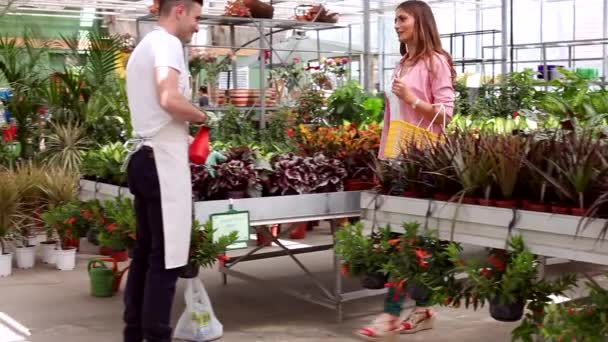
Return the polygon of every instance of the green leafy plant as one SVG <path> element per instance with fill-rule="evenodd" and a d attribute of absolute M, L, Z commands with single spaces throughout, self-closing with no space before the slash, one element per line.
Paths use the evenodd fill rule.
<path fill-rule="evenodd" d="M 378 231 L 365 234 L 361 223 L 357 223 L 353 225 L 349 224 L 344 225 L 341 229 L 336 232 L 336 242 L 334 248 L 335 253 L 340 256 L 343 262 L 343 272 L 353 276 L 358 276 L 377 273 L 389 274 L 384 266 L 390 261 L 390 256 L 395 252 L 396 248 L 394 244 L 390 241 L 395 239 L 396 234 L 393 234 L 390 227 L 379 228 Z"/>
<path fill-rule="evenodd" d="M 48 230 L 47 237 L 52 237 L 55 233 L 59 238 L 62 249 L 68 249 L 68 240 L 78 239 L 84 236 L 88 227 L 88 222 L 82 218 L 80 204 L 77 200 L 69 203 L 49 207 L 47 211 L 42 214 L 41 217 Z"/>
<path fill-rule="evenodd" d="M 472 305 L 476 308 L 484 305 L 485 301 L 491 301 L 503 304 L 531 301 L 537 304 L 549 302 L 549 295 L 561 295 L 575 284 L 576 278 L 572 275 L 564 275 L 559 280 L 552 282 L 538 279 L 538 263 L 534 255 L 525 245 L 522 236 L 512 236 L 508 243 L 508 251 L 493 249 L 485 263 L 480 263 L 476 260 L 461 261 L 453 249 L 449 249 L 449 258 L 456 266 L 456 271 L 466 273 L 468 278 L 463 284 L 462 289 L 454 300 L 460 301 L 463 297 L 466 301 L 466 306 Z"/>
<path fill-rule="evenodd" d="M 123 251 L 132 247 L 135 241 L 136 223 L 135 214 L 132 200 L 124 197 L 118 197 L 112 201 L 106 201 L 103 203 L 105 219 L 105 226 L 100 231 L 97 237 L 100 246 L 110 248 L 116 251 Z"/>
<path fill-rule="evenodd" d="M 209 221 L 202 226 L 199 221 L 193 219 L 192 231 L 190 243 L 189 258 L 189 263 L 204 267 L 212 267 L 218 257 L 226 251 L 227 247 L 238 240 L 238 232 L 234 231 L 227 235 L 219 236 L 220 237 L 215 236 L 217 229 L 213 229 L 212 225 Z"/>
<path fill-rule="evenodd" d="M 87 137 L 85 128 L 78 124 L 73 122 L 68 122 L 64 124 L 51 123 L 51 133 L 46 140 L 46 149 L 43 155 L 47 163 L 74 172 L 79 172 L 82 163 L 83 154 L 88 148 L 89 141 Z"/>
<path fill-rule="evenodd" d="M 518 328 L 513 331 L 513 338 L 525 341 L 535 341 L 535 337 L 547 341 L 605 341 L 608 337 L 608 290 L 601 287 L 592 277 L 587 277 L 586 285 L 590 290 L 590 296 L 584 301 L 576 301 L 560 304 L 550 304 L 545 306 L 541 314 L 534 315 L 529 314 Z"/>
<path fill-rule="evenodd" d="M 90 150 L 84 154 L 82 165 L 82 173 L 86 178 L 103 182 L 119 185 L 124 185 L 126 182 L 126 174 L 121 169 L 127 155 L 127 151 L 124 146 L 119 142 L 114 143 L 102 146 L 98 149 Z"/>
<path fill-rule="evenodd" d="M 363 105 L 366 95 L 363 89 L 358 81 L 351 80 L 343 86 L 336 89 L 328 99 L 329 121 L 334 124 L 340 124 L 344 121 L 350 122 L 358 124 L 363 123 L 366 119 L 366 115 L 367 113 Z"/>
<path fill-rule="evenodd" d="M 385 272 L 389 273 L 392 284 L 400 291 L 415 287 L 431 290 L 433 301 L 441 303 L 449 303 L 454 296 L 453 291 L 456 285 L 456 268 L 451 257 L 451 253 L 458 254 L 461 250 L 461 245 L 439 239 L 436 232 L 430 230 L 421 232 L 419 222 L 407 222 L 403 224 L 404 234 L 396 241 L 392 243 L 396 245 L 396 252 L 392 254 L 388 263 L 384 267 Z"/>

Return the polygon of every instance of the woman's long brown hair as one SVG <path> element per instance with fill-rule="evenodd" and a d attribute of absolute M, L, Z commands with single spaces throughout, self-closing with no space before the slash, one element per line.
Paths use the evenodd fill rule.
<path fill-rule="evenodd" d="M 434 16 L 430 7 L 426 2 L 418 0 L 407 0 L 398 5 L 396 10 L 402 10 L 413 16 L 415 27 L 413 34 L 413 43 L 416 48 L 413 56 L 408 55 L 407 49 L 404 43 L 400 43 L 400 52 L 402 56 L 407 55 L 407 61 L 414 65 L 422 59 L 428 66 L 433 76 L 435 71 L 431 62 L 436 53 L 443 55 L 448 61 L 453 81 L 455 81 L 456 73 L 452 64 L 452 58 L 448 52 L 443 49 L 439 35 L 438 30 Z"/>

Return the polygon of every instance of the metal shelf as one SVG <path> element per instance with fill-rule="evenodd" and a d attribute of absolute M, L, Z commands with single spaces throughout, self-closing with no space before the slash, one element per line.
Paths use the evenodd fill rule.
<path fill-rule="evenodd" d="M 282 19 L 267 19 L 255 18 L 233 17 L 209 15 L 202 15 L 199 24 L 213 26 L 228 26 L 257 27 L 261 25 L 266 28 L 270 28 L 290 30 L 290 29 L 307 30 L 322 30 L 340 28 L 345 28 L 349 25 L 335 23 L 312 22 Z M 148 15 L 138 19 L 142 21 L 157 21 L 158 16 Z"/>

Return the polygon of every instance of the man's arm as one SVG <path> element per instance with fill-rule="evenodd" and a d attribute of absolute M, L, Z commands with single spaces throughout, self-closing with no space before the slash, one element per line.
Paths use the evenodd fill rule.
<path fill-rule="evenodd" d="M 175 119 L 195 123 L 205 123 L 207 119 L 207 116 L 188 101 L 178 90 L 178 79 L 179 75 L 178 71 L 170 67 L 157 67 L 155 70 L 155 78 L 158 98 L 160 106 Z"/>

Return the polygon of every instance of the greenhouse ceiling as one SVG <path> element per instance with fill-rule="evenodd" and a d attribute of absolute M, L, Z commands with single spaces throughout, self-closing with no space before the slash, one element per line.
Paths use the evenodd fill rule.
<path fill-rule="evenodd" d="M 85 18 L 89 19 L 94 18 L 101 19 L 105 16 L 113 16 L 120 20 L 133 20 L 148 13 L 148 6 L 152 4 L 152 0 L 96 0 L 92 1 L 78 0 L 0 0 L 0 12 L 9 15 L 52 16 L 58 17 Z M 322 1 L 330 10 L 340 13 L 342 23 L 361 23 L 361 16 L 364 10 L 362 0 L 327 0 Z M 452 7 L 458 5 L 459 9 L 493 8 L 501 6 L 501 0 L 429 0 L 428 3 L 437 8 L 444 7 Z M 294 14 L 294 8 L 299 5 L 311 4 L 320 1 L 302 0 L 274 0 L 275 10 L 275 18 L 286 19 L 291 18 Z M 391 12 L 399 1 L 377 0 L 370 0 L 369 4 L 370 12 L 376 15 L 380 15 L 384 12 Z M 205 0 L 204 12 L 213 15 L 221 15 L 228 0 Z"/>

